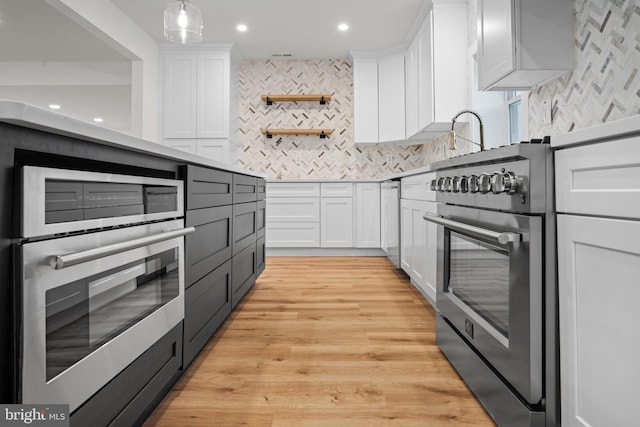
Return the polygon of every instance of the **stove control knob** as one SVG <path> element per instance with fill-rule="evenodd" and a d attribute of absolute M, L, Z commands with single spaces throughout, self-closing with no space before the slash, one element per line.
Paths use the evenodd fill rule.
<path fill-rule="evenodd" d="M 517 192 L 520 188 L 520 181 L 517 175 L 513 172 L 510 171 L 503 174 L 504 190 L 507 194 L 513 194 Z"/>
<path fill-rule="evenodd" d="M 467 193 L 469 190 L 469 178 L 466 176 L 464 176 L 460 178 L 460 192 L 463 193 Z"/>
<path fill-rule="evenodd" d="M 471 175 L 468 179 L 468 184 L 469 192 L 472 193 L 477 193 L 479 190 L 479 180 L 478 176 L 474 175 Z"/>
<path fill-rule="evenodd" d="M 436 186 L 436 190 L 440 192 L 444 192 L 444 179 L 445 178 L 441 177 L 437 179 Z"/>
<path fill-rule="evenodd" d="M 491 191 L 491 176 L 488 174 L 484 173 L 479 176 L 478 181 L 478 187 L 480 192 L 484 194 L 485 194 Z"/>
<path fill-rule="evenodd" d="M 437 179 L 436 181 L 435 179 L 431 181 L 430 187 L 431 191 L 437 191 Z"/>
<path fill-rule="evenodd" d="M 499 173 L 494 173 L 491 177 L 491 189 L 494 194 L 497 194 L 505 192 L 505 181 L 504 176 L 506 175 Z"/>
<path fill-rule="evenodd" d="M 452 181 L 451 177 L 446 177 L 444 180 L 444 191 L 449 192 L 451 192 L 452 188 Z"/>
<path fill-rule="evenodd" d="M 452 181 L 452 191 L 455 193 L 459 193 L 461 190 L 461 182 L 462 178 L 459 176 L 455 176 Z"/>

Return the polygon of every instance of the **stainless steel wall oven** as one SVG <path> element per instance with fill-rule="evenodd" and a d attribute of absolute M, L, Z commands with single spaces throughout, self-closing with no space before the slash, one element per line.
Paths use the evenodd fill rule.
<path fill-rule="evenodd" d="M 499 425 L 510 426 L 554 426 L 558 419 L 558 394 L 557 297 L 555 275 L 555 223 L 552 199 L 552 159 L 548 144 L 518 144 L 447 160 L 437 164 L 436 180 L 432 183 L 440 202 L 437 215 L 425 215 L 425 220 L 438 224 L 437 340 L 442 350 Z"/>
<path fill-rule="evenodd" d="M 19 331 L 16 396 L 21 403 L 67 403 L 73 412 L 184 318 L 184 236 L 194 230 L 184 227 L 183 186 L 182 181 L 26 166 L 22 170 L 22 238 L 15 248 L 17 287 L 14 292 Z"/>

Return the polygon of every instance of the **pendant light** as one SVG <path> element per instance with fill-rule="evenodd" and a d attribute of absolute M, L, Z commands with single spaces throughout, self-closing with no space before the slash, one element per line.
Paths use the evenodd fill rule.
<path fill-rule="evenodd" d="M 168 40 L 172 42 L 183 44 L 199 43 L 202 39 L 202 15 L 199 8 L 185 0 L 178 0 L 168 3 L 164 11 L 164 37 Z"/>

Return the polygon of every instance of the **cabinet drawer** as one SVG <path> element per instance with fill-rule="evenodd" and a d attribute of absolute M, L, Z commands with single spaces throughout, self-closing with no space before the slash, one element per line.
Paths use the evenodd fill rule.
<path fill-rule="evenodd" d="M 320 222 L 320 209 L 319 198 L 268 198 L 266 201 L 266 223 L 279 222 L 284 222 L 288 223 L 295 222 Z"/>
<path fill-rule="evenodd" d="M 229 260 L 199 280 L 195 284 L 185 291 L 184 350 L 184 363 L 186 367 L 204 346 L 231 311 L 231 279 L 232 261 Z"/>
<path fill-rule="evenodd" d="M 257 200 L 265 200 L 266 196 L 266 180 L 262 178 L 258 178 L 257 185 Z"/>
<path fill-rule="evenodd" d="M 252 203 L 233 204 L 233 253 L 234 255 L 248 246 L 252 244 L 255 245 L 257 234 L 256 223 L 257 203 Z"/>
<path fill-rule="evenodd" d="M 257 234 L 257 238 L 264 237 L 265 233 L 266 221 L 266 201 L 262 200 L 257 202 L 256 225 Z"/>
<path fill-rule="evenodd" d="M 232 254 L 232 216 L 233 210 L 231 205 L 187 211 L 186 216 L 186 227 L 192 226 L 196 227 L 196 232 L 186 236 L 185 243 L 185 277 L 185 288 L 187 288 L 230 258 Z"/>
<path fill-rule="evenodd" d="M 556 208 L 558 212 L 633 218 L 640 218 L 640 137 L 631 137 L 610 142 L 560 150 L 555 153 L 556 199 Z"/>
<path fill-rule="evenodd" d="M 401 198 L 405 199 L 420 200 L 435 201 L 435 191 L 431 190 L 431 183 L 434 178 L 435 180 L 435 172 L 431 172 L 429 173 L 421 174 L 404 178 L 401 181 Z"/>
<path fill-rule="evenodd" d="M 233 200 L 232 191 L 232 174 L 228 172 L 193 166 L 187 166 L 187 181 L 186 185 L 187 203 L 187 210 L 232 204 Z"/>
<path fill-rule="evenodd" d="M 267 190 L 268 198 L 283 197 L 320 197 L 320 183 L 293 183 L 267 182 Z"/>
<path fill-rule="evenodd" d="M 258 188 L 258 182 L 256 177 L 246 176 L 247 175 L 233 174 L 233 204 L 238 203 L 253 202 L 257 200 Z"/>
<path fill-rule="evenodd" d="M 248 247 L 233 257 L 232 262 L 232 292 L 231 294 L 232 308 L 234 308 L 254 284 L 257 276 L 256 249 L 255 241 L 254 244 Z"/>
<path fill-rule="evenodd" d="M 257 273 L 258 277 L 264 270 L 266 266 L 266 251 L 265 238 L 263 237 L 258 239 L 256 245 Z"/>
<path fill-rule="evenodd" d="M 267 247 L 320 247 L 320 223 L 267 223 L 266 229 Z"/>
<path fill-rule="evenodd" d="M 353 197 L 353 183 L 342 183 L 339 182 L 335 183 L 321 183 L 321 197 Z"/>

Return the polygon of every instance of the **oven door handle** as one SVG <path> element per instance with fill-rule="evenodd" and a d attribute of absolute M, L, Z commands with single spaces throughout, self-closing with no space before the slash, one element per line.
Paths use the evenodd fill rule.
<path fill-rule="evenodd" d="M 195 227 L 188 227 L 161 233 L 154 235 L 128 241 L 63 255 L 54 255 L 50 257 L 49 262 L 50 266 L 57 270 L 119 253 L 175 238 L 184 236 L 195 232 Z"/>
<path fill-rule="evenodd" d="M 488 230 L 478 227 L 455 221 L 450 220 L 427 213 L 423 217 L 425 220 L 444 226 L 453 230 L 492 240 L 500 244 L 506 244 L 510 242 L 520 242 L 522 239 L 522 234 L 511 232 L 499 232 Z"/>

